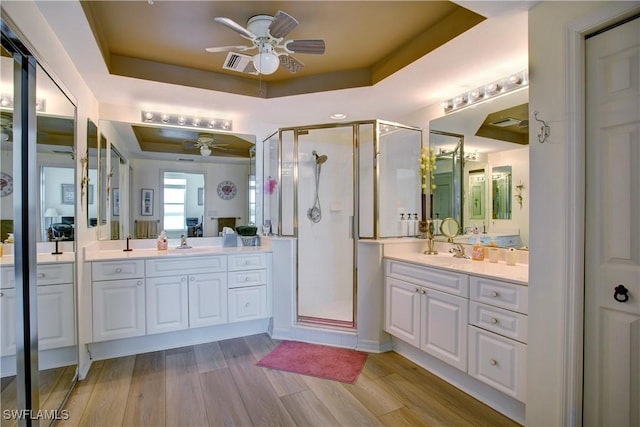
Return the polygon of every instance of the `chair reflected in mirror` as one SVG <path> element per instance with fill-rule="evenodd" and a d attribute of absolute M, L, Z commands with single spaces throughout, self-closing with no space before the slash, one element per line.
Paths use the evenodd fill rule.
<path fill-rule="evenodd" d="M 65 223 L 54 223 L 51 225 L 52 235 L 52 240 L 74 240 L 74 229 L 73 225 Z"/>

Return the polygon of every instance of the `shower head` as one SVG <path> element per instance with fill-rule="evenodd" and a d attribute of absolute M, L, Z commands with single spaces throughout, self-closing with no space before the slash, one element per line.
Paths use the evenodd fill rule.
<path fill-rule="evenodd" d="M 316 151 L 314 150 L 312 153 L 312 154 L 315 158 L 317 166 L 318 165 L 320 165 L 326 162 L 328 158 L 327 155 L 318 155 Z"/>

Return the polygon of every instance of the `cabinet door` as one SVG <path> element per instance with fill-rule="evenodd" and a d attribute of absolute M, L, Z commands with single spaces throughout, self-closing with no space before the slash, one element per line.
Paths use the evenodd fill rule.
<path fill-rule="evenodd" d="M 94 342 L 145 335 L 145 292 L 144 279 L 129 279 L 125 280 L 105 281 L 93 282 L 93 293 L 92 297 L 93 311 L 93 338 Z"/>
<path fill-rule="evenodd" d="M 508 395 L 525 403 L 526 383 L 526 360 L 527 354 L 526 345 L 473 326 L 469 326 L 469 374 L 477 379 L 486 383 Z"/>
<path fill-rule="evenodd" d="M 180 276 L 156 277 L 146 279 L 146 318 L 147 334 L 152 334 L 180 330 L 188 328 L 188 284 L 186 275 Z"/>
<path fill-rule="evenodd" d="M 229 301 L 229 322 L 236 322 L 263 318 L 268 317 L 267 293 L 266 286 L 259 286 L 251 287 L 228 289 Z"/>
<path fill-rule="evenodd" d="M 420 308 L 420 287 L 394 278 L 387 277 L 385 285 L 385 330 L 389 333 L 415 346 L 419 346 Z"/>
<path fill-rule="evenodd" d="M 72 283 L 42 286 L 37 286 L 37 306 L 38 328 L 38 349 L 43 350 L 62 347 L 71 346 L 75 344 L 74 312 L 74 304 Z"/>
<path fill-rule="evenodd" d="M 421 340 L 420 349 L 444 361 L 465 372 L 467 368 L 467 334 L 468 312 L 468 300 L 441 292 L 423 288 L 421 291 L 422 295 L 421 320 L 420 328 L 421 334 Z"/>
<path fill-rule="evenodd" d="M 226 273 L 211 273 L 207 274 L 199 274 L 189 275 L 188 293 L 189 303 L 189 327 L 193 328 L 212 325 L 223 324 L 227 322 L 227 292 Z"/>
<path fill-rule="evenodd" d="M 0 356 L 15 355 L 16 351 L 15 322 L 15 289 L 0 289 Z"/>

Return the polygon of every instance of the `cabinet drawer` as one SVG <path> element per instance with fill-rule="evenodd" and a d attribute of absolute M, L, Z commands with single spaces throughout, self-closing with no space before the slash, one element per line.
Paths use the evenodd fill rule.
<path fill-rule="evenodd" d="M 266 253 L 247 253 L 245 254 L 236 254 L 228 256 L 228 271 L 250 270 L 257 269 L 266 268 Z"/>
<path fill-rule="evenodd" d="M 266 269 L 261 269 L 259 270 L 245 270 L 229 272 L 228 275 L 228 287 L 231 288 L 262 285 L 267 285 L 267 276 Z"/>
<path fill-rule="evenodd" d="M 229 322 L 234 322 L 250 320 L 268 317 L 269 315 L 266 286 L 262 286 L 248 287 L 231 289 L 228 291 L 229 309 Z"/>
<path fill-rule="evenodd" d="M 71 283 L 73 282 L 73 265 L 69 263 L 62 263 L 60 264 L 43 264 L 37 266 L 37 285 L 45 285 Z M 14 267 L 4 267 L 0 269 L 0 288 L 6 289 L 15 287 L 15 280 Z"/>
<path fill-rule="evenodd" d="M 112 280 L 136 278 L 140 278 L 144 277 L 144 260 L 120 260 L 116 261 L 110 261 L 92 262 L 92 281 Z"/>
<path fill-rule="evenodd" d="M 470 302 L 469 323 L 479 327 L 525 343 L 527 342 L 527 316 L 522 314 L 502 309 L 473 301 Z"/>
<path fill-rule="evenodd" d="M 526 345 L 469 325 L 469 374 L 481 381 L 520 401 L 525 402 L 526 380 Z"/>
<path fill-rule="evenodd" d="M 528 287 L 490 279 L 470 276 L 470 299 L 521 313 L 527 314 L 528 310 Z"/>
<path fill-rule="evenodd" d="M 469 287 L 468 275 L 463 274 L 406 263 L 394 261 L 387 261 L 386 266 L 386 275 L 392 277 L 405 281 L 459 296 L 468 297 Z"/>
<path fill-rule="evenodd" d="M 207 257 L 172 258 L 156 259 L 146 260 L 145 264 L 147 277 L 153 277 L 184 274 L 207 273 L 212 273 L 221 272 L 226 270 L 226 256 L 205 256 Z"/>
<path fill-rule="evenodd" d="M 66 263 L 64 264 L 52 264 L 38 265 L 37 270 L 37 285 L 44 285 L 73 283 L 73 273 L 72 264 Z"/>

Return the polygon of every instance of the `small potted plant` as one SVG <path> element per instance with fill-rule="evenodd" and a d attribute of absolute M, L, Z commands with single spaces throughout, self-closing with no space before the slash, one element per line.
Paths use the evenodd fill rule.
<path fill-rule="evenodd" d="M 242 225 L 236 227 L 236 233 L 240 236 L 243 246 L 258 246 L 257 241 L 258 238 L 257 233 L 257 227 L 249 225 Z"/>

